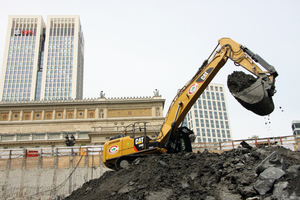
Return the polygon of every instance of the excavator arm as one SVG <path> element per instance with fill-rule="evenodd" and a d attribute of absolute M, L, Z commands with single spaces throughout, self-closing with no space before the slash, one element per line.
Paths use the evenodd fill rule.
<path fill-rule="evenodd" d="M 276 70 L 259 56 L 236 42 L 229 38 L 221 38 L 219 41 L 217 46 L 209 58 L 205 61 L 191 80 L 177 93 L 170 106 L 164 122 L 161 129 L 160 135 L 158 139 L 161 143 L 165 144 L 168 151 L 173 151 L 178 138 L 176 131 L 179 126 L 190 109 L 202 93 L 218 72 L 226 63 L 228 59 L 232 60 L 236 66 L 241 66 L 255 76 L 257 80 L 252 86 L 239 93 L 232 93 L 235 98 L 246 108 L 259 115 L 268 115 L 273 111 L 274 105 L 271 97 L 275 94 L 275 77 L 278 76 Z M 264 72 L 256 63 L 258 63 L 265 68 Z"/>

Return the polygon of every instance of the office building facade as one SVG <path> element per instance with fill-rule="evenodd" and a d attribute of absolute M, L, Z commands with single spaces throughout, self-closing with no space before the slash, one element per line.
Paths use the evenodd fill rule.
<path fill-rule="evenodd" d="M 300 120 L 294 120 L 292 121 L 292 125 L 293 135 L 296 137 L 300 137 Z"/>
<path fill-rule="evenodd" d="M 109 98 L 101 97 L 92 99 L 52 101 L 0 102 L 0 149 L 13 148 L 48 147 L 59 147 L 66 146 L 65 141 L 66 136 L 74 135 L 76 140 L 76 146 L 87 145 L 102 145 L 112 137 L 124 132 L 125 127 L 131 137 L 134 133 L 136 136 L 144 134 L 144 130 L 137 130 L 132 133 L 132 123 L 139 127 L 144 127 L 145 123 L 148 137 L 154 138 L 159 131 L 164 120 L 163 112 L 165 100 L 158 96 L 140 98 L 136 97 L 124 98 Z"/>
<path fill-rule="evenodd" d="M 0 94 L 3 101 L 19 101 L 42 100 L 59 100 L 82 99 L 83 93 L 84 46 L 84 41 L 79 16 L 47 16 L 47 26 L 44 22 L 42 16 L 26 16 L 9 16 L 6 40 L 3 59 L 0 86 Z"/>
<path fill-rule="evenodd" d="M 224 89 L 224 86 L 221 84 L 217 84 L 211 83 L 204 91 L 199 98 L 195 103 L 188 113 L 184 121 L 184 125 L 193 130 L 196 136 L 197 136 L 195 141 L 196 143 L 207 142 L 215 142 L 228 141 L 232 140 L 232 136 L 226 100 Z"/>

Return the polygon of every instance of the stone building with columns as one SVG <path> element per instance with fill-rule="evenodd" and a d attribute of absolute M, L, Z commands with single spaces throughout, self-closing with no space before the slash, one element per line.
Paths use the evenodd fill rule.
<path fill-rule="evenodd" d="M 76 140 L 75 146 L 98 145 L 104 144 L 110 138 L 132 128 L 130 125 L 135 123 L 136 127 L 144 126 L 146 121 L 147 136 L 155 137 L 155 133 L 159 132 L 164 119 L 163 112 L 164 104 L 165 100 L 159 95 L 154 95 L 153 97 L 107 98 L 102 94 L 99 98 L 79 100 L 38 101 L 13 102 L 0 102 L 0 149 L 15 148 L 48 147 L 57 147 L 66 146 L 64 137 L 74 135 Z M 145 133 L 137 129 L 134 133 L 137 135 Z"/>

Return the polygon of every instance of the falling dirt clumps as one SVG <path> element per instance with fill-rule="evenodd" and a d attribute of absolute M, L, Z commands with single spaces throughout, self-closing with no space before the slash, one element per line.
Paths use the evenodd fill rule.
<path fill-rule="evenodd" d="M 249 74 L 245 74 L 244 72 L 240 71 L 234 71 L 232 74 L 228 75 L 227 81 L 227 85 L 231 93 L 236 93 L 240 92 L 249 87 L 257 80 L 256 78 Z"/>
<path fill-rule="evenodd" d="M 250 200 L 259 199 L 269 200 L 274 199 L 300 199 L 300 152 L 295 152 L 279 146 L 275 147 L 264 147 L 248 149 L 243 147 L 224 152 L 220 154 L 215 153 L 211 153 L 206 150 L 201 153 L 185 153 L 156 155 L 136 159 L 127 169 L 123 169 L 119 171 L 110 171 L 106 172 L 98 179 L 91 180 L 75 191 L 71 195 L 64 199 L 78 199 L 85 200 L 100 199 L 137 200 L 141 199 L 154 200 L 174 199 L 185 200 L 229 200 L 246 199 Z M 254 188 L 260 183 L 257 181 L 263 178 L 263 171 L 259 176 L 256 172 L 256 168 L 265 159 L 275 151 L 279 154 L 284 163 L 284 169 L 279 169 L 281 174 L 277 178 L 271 177 L 272 181 L 268 180 L 270 187 L 261 193 Z"/>

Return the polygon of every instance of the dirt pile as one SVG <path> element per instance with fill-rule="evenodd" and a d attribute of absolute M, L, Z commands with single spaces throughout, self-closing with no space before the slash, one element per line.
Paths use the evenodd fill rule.
<path fill-rule="evenodd" d="M 256 81 L 256 78 L 249 74 L 245 74 L 244 72 L 240 71 L 234 71 L 232 74 L 228 75 L 227 81 L 227 85 L 231 93 L 236 93 L 240 92 L 249 87 Z"/>
<path fill-rule="evenodd" d="M 87 199 L 133 199 L 146 199 L 151 200 L 174 199 L 187 200 L 191 199 L 216 200 L 220 199 L 224 200 L 243 199 L 263 199 L 267 200 L 276 199 L 300 199 L 300 152 L 294 152 L 281 147 L 265 147 L 249 149 L 240 147 L 220 154 L 210 153 L 207 151 L 195 153 L 166 154 L 144 158 L 137 158 L 129 168 L 118 171 L 110 171 L 106 173 L 98 179 L 92 180 L 86 183 L 80 188 L 73 192 L 66 200 L 79 199 L 83 200 Z M 276 168 L 280 175 L 267 180 L 270 186 L 263 195 L 255 189 L 255 185 L 261 188 L 258 181 L 268 175 L 262 176 L 263 172 L 258 176 L 256 170 L 258 165 L 271 154 L 276 151 L 280 156 L 286 166 L 282 169 Z M 273 171 L 267 174 L 272 175 Z"/>

